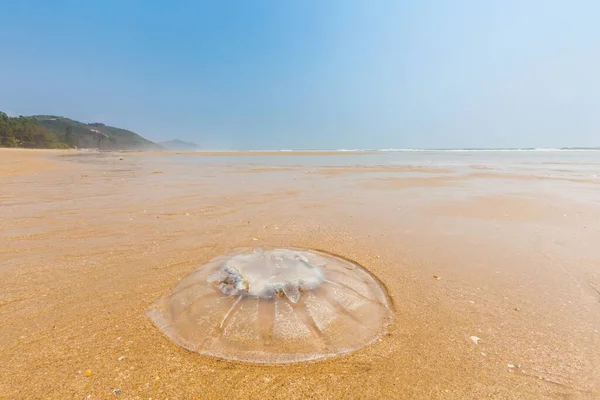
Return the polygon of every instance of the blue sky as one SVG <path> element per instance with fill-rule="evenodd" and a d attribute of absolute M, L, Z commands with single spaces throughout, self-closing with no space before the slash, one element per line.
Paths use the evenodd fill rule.
<path fill-rule="evenodd" d="M 600 146 L 600 1 L 509 0 L 397 1 L 321 0 L 257 1 L 55 1 L 0 0 L 2 19 L 0 26 L 0 110 L 13 114 L 54 114 L 131 129 L 156 142 L 173 138 L 193 141 L 207 148 L 412 148 Z"/>

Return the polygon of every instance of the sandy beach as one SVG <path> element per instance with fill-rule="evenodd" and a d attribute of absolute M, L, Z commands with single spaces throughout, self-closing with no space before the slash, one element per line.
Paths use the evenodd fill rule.
<path fill-rule="evenodd" d="M 600 177 L 599 152 L 431 154 L 281 153 L 91 153 L 0 149 L 0 399 L 259 399 L 399 399 L 404 398 L 587 399 L 600 398 Z M 300 247 L 325 251 L 354 261 L 380 279 L 393 303 L 393 320 L 382 340 L 352 353 L 320 361 L 274 366 L 229 362 L 189 352 L 166 338 L 145 315 L 146 308 L 199 265 L 232 248 L 264 246 Z"/>

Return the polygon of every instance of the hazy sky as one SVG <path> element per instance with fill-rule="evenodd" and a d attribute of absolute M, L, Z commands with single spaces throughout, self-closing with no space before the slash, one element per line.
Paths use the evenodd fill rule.
<path fill-rule="evenodd" d="M 391 148 L 600 146 L 600 1 L 507 0 L 369 1 L 364 0 L 180 1 L 173 2 L 112 0 L 96 1 L 63 0 L 19 1 L 0 0 L 0 109 L 13 114 L 54 114 L 131 129 L 154 141 L 181 138 L 212 148 Z"/>

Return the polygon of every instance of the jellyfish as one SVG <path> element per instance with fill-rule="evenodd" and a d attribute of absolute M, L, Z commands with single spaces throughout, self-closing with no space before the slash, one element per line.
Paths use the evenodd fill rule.
<path fill-rule="evenodd" d="M 272 248 L 274 249 L 236 249 L 197 268 L 184 278 L 169 292 L 151 305 L 146 313 L 157 328 L 175 343 L 190 351 L 227 360 L 267 364 L 293 363 L 321 359 L 357 350 L 381 338 L 391 320 L 392 314 L 386 293 L 372 275 L 356 264 L 333 255 L 313 250 Z"/>

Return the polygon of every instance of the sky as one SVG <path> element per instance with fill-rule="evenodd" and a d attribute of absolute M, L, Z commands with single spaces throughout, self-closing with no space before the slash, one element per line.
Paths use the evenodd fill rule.
<path fill-rule="evenodd" d="M 177 139 L 192 141 L 208 149 L 454 148 L 600 146 L 600 1 L 511 0 L 414 0 L 329 0 L 179 1 L 105 0 L 101 1 L 57 0 L 0 0 L 0 109 L 12 115 L 51 114 L 130 129 L 153 141 Z"/>

